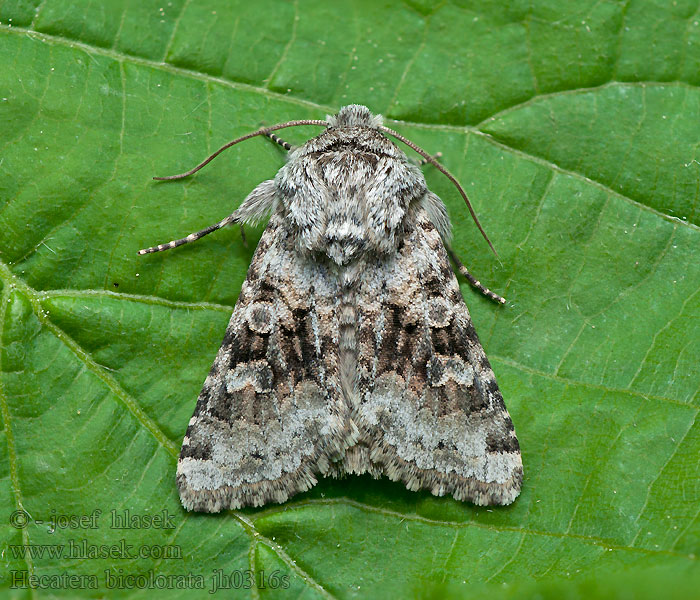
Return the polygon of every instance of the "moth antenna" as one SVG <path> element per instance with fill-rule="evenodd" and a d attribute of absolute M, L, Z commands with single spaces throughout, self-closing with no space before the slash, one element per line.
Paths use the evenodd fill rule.
<path fill-rule="evenodd" d="M 450 246 L 445 246 L 449 256 L 457 267 L 459 272 L 466 278 L 471 285 L 486 297 L 493 301 L 494 301 L 501 305 L 505 305 L 507 301 L 503 297 L 493 292 L 481 284 L 481 282 L 474 277 L 468 270 Z"/>
<path fill-rule="evenodd" d="M 439 160 L 443 156 L 441 152 L 438 152 L 431 157 L 435 159 L 435 160 Z M 419 166 L 423 166 L 429 162 L 424 158 L 422 158 L 419 162 Z"/>
<path fill-rule="evenodd" d="M 316 125 L 328 127 L 328 122 L 321 120 L 294 120 L 262 128 L 235 139 L 225 144 L 203 161 L 195 167 L 188 171 L 180 174 L 169 176 L 160 177 L 156 176 L 152 179 L 161 181 L 166 180 L 174 180 L 184 178 L 193 174 L 205 166 L 225 150 L 234 145 L 251 138 L 261 135 L 269 135 L 270 132 L 284 128 L 289 127 L 307 125 Z"/>
<path fill-rule="evenodd" d="M 464 200 L 474 222 L 496 257 L 500 259 L 496 250 L 480 223 L 476 214 L 465 192 L 462 187 L 454 176 L 432 156 L 416 144 L 393 130 L 384 126 L 379 126 L 380 130 L 394 137 L 408 146 L 422 156 L 426 163 L 430 163 L 446 176 L 457 188 Z"/>
<path fill-rule="evenodd" d="M 271 140 L 275 143 L 282 147 L 284 150 L 289 151 L 291 150 L 293 146 L 278 136 L 268 131 L 265 135 Z"/>

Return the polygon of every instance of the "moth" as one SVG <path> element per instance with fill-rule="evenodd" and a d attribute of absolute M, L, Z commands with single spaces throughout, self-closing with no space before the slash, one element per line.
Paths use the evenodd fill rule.
<path fill-rule="evenodd" d="M 262 134 L 289 150 L 288 159 L 275 178 L 261 182 L 233 213 L 218 223 L 182 239 L 139 251 L 144 254 L 177 247 L 233 223 L 250 224 L 269 216 L 211 371 L 205 381 L 183 441 L 176 477 L 182 503 L 187 510 L 210 512 L 282 502 L 316 484 L 318 475 L 337 477 L 364 473 L 403 482 L 409 490 L 424 490 L 480 505 L 504 505 L 513 502 L 520 492 L 523 473 L 519 443 L 494 375 L 471 320 L 448 255 L 451 226 L 444 203 L 428 189 L 418 161 L 412 161 L 387 136 L 402 141 L 450 178 L 462 195 L 480 231 L 488 241 L 461 186 L 433 156 L 383 124 L 382 117 L 359 105 L 349 105 L 324 120 L 299 120 L 266 127 L 229 142 L 198 166 L 184 174 L 155 179 L 176 179 L 193 174 L 229 146 Z M 319 125 L 324 131 L 297 148 L 271 133 L 276 130 L 299 125 Z M 504 304 L 504 299 L 482 286 L 452 254 L 460 272 L 486 296 Z"/>

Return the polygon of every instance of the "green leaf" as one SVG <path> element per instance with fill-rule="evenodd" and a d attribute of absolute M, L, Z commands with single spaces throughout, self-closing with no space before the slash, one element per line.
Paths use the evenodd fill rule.
<path fill-rule="evenodd" d="M 700 15 L 692 2 L 445 2 L 215 2 L 174 0 L 162 3 L 7 0 L 0 5 L 0 287 L 0 500 L 0 586 L 9 596 L 208 597 L 213 582 L 230 585 L 218 593 L 257 597 L 568 597 L 689 597 L 700 581 L 697 556 L 700 549 L 700 427 L 696 421 L 700 399 L 700 155 Z M 484 509 L 368 477 L 326 480 L 286 504 L 215 515 L 190 514 L 181 509 L 174 483 L 176 456 L 197 395 L 213 360 L 262 228 L 248 232 L 248 248 L 234 227 L 172 252 L 139 257 L 136 250 L 199 230 L 230 213 L 257 183 L 273 176 L 284 160 L 283 151 L 261 138 L 237 147 L 189 180 L 156 184 L 150 177 L 182 172 L 230 139 L 260 126 L 295 118 L 320 118 L 350 102 L 366 104 L 396 129 L 442 159 L 464 185 L 501 259 L 491 256 L 454 189 L 436 170 L 426 168 L 428 183 L 447 203 L 454 225 L 456 250 L 476 275 L 510 301 L 503 309 L 461 286 L 518 431 L 526 471 L 522 496 L 510 507 Z M 290 141 L 299 143 L 318 132 L 314 128 L 290 130 Z M 129 516 L 144 527 L 114 528 Z"/>

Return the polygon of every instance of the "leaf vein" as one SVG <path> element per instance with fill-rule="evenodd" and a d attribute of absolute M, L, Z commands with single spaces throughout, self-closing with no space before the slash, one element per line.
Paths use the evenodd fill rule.
<path fill-rule="evenodd" d="M 694 562 L 698 559 L 694 555 L 666 550 L 654 550 L 646 548 L 626 546 L 614 543 L 613 540 L 595 536 L 562 532 L 546 531 L 514 526 L 485 524 L 472 521 L 440 521 L 415 514 L 406 514 L 383 507 L 377 507 L 344 497 L 332 499 L 312 499 L 296 501 L 289 501 L 282 507 L 274 507 L 260 511 L 253 516 L 257 519 L 297 508 L 320 506 L 344 506 L 402 520 L 409 520 L 439 527 L 455 527 L 463 529 L 473 527 L 489 531 L 519 533 L 529 535 L 574 540 L 609 549 L 651 555 L 667 555 L 683 558 Z"/>
<path fill-rule="evenodd" d="M 261 543 L 265 544 L 273 552 L 292 570 L 308 584 L 325 597 L 331 599 L 336 598 L 329 592 L 308 573 L 299 566 L 286 552 L 280 545 L 260 533 L 256 528 L 253 522 L 246 516 L 239 512 L 233 511 L 232 513 L 236 519 L 240 522 L 251 537 Z"/>
<path fill-rule="evenodd" d="M 137 403 L 133 397 L 124 390 L 106 368 L 96 362 L 89 353 L 82 348 L 79 344 L 57 325 L 51 321 L 42 308 L 39 294 L 25 283 L 13 276 L 12 272 L 4 262 L 0 262 L 0 279 L 7 283 L 11 283 L 27 297 L 39 322 L 56 336 L 91 372 L 97 376 L 143 426 L 150 432 L 160 445 L 174 457 L 178 456 L 178 450 L 173 443 L 150 417 Z"/>
<path fill-rule="evenodd" d="M 18 460 L 13 432 L 11 425 L 11 417 L 1 377 L 0 380 L 0 414 L 4 427 L 5 438 L 8 452 L 9 470 L 12 493 L 14 497 L 16 510 L 26 512 L 23 506 L 18 467 Z M 2 354 L 4 354 L 4 342 L 5 322 L 7 314 L 7 307 L 11 298 L 12 289 L 6 283 L 0 301 L 0 371 L 2 367 Z M 24 552 L 24 559 L 29 574 L 34 574 L 34 567 L 32 558 L 30 553 Z M 29 544 L 28 528 L 24 527 L 21 531 L 21 535 L 23 544 Z M 32 596 L 37 596 L 35 591 Z"/>

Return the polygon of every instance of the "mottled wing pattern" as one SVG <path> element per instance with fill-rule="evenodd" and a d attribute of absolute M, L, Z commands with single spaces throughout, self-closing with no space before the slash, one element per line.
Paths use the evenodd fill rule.
<path fill-rule="evenodd" d="M 407 216 L 406 235 L 397 253 L 368 266 L 356 299 L 358 327 L 358 376 L 353 419 L 360 432 L 360 442 L 348 451 L 343 469 L 348 472 L 369 472 L 403 481 L 410 490 L 427 489 L 437 495 L 451 494 L 457 499 L 484 505 L 511 503 L 519 494 L 522 478 L 522 462 L 517 438 L 490 365 L 475 331 L 440 237 L 424 210 L 420 207 Z"/>
<path fill-rule="evenodd" d="M 329 461 L 338 460 L 355 440 L 347 402 L 343 398 L 339 377 L 338 354 L 338 291 L 335 277 L 326 272 L 323 264 L 303 258 L 297 251 L 280 214 L 272 216 L 257 249 L 216 359 L 203 387 L 184 439 L 177 470 L 177 481 L 183 505 L 190 510 L 210 512 L 250 505 L 259 506 L 271 501 L 282 502 L 295 493 L 306 490 L 316 483 L 315 473 L 327 473 Z"/>

